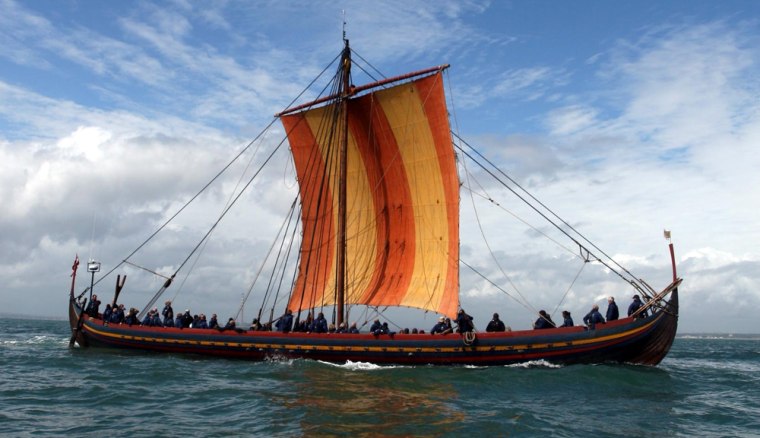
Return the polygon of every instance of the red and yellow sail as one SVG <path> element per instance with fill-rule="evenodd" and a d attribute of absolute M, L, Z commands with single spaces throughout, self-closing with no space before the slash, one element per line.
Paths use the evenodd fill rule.
<path fill-rule="evenodd" d="M 288 308 L 295 310 L 336 304 L 336 238 L 338 219 L 339 145 L 342 140 L 342 126 L 337 126 L 330 120 L 348 120 L 346 235 L 346 278 L 345 303 L 375 306 L 409 306 L 454 316 L 458 308 L 459 202 L 458 180 L 442 81 L 441 71 L 433 75 L 350 99 L 345 107 L 337 103 L 283 116 L 282 121 L 287 132 L 298 176 L 302 206 L 303 238 L 298 276 Z M 345 119 L 341 108 L 346 108 L 348 114 Z"/>

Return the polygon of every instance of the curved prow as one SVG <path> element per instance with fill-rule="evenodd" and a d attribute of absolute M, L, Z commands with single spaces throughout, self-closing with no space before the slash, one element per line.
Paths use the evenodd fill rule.
<path fill-rule="evenodd" d="M 654 296 L 643 306 L 630 316 L 637 318 L 641 314 L 645 315 L 648 310 L 652 310 L 651 318 L 653 322 L 652 334 L 640 345 L 638 354 L 630 359 L 632 363 L 651 365 L 658 365 L 669 351 L 676 336 L 679 311 L 679 303 L 678 288 L 683 280 L 677 276 L 673 243 L 669 242 L 673 280 L 668 286 Z M 666 230 L 664 234 L 666 239 L 670 240 L 670 232 Z"/>
<path fill-rule="evenodd" d="M 88 346 L 87 345 L 86 339 L 82 330 L 83 319 L 85 316 L 84 306 L 86 305 L 87 299 L 85 298 L 81 305 L 76 300 L 72 293 L 69 299 L 69 320 L 72 333 L 69 344 L 71 347 L 75 342 L 82 347 Z"/>
<path fill-rule="evenodd" d="M 77 270 L 79 265 L 79 259 L 77 253 L 73 264 L 71 277 L 72 277 L 69 301 L 69 316 L 70 326 L 72 333 L 69 344 L 71 347 L 76 342 L 81 346 L 85 346 L 86 340 L 81 330 L 82 324 L 82 319 L 85 315 L 84 310 L 87 300 L 86 298 L 80 305 L 77 301 L 74 294 Z"/>

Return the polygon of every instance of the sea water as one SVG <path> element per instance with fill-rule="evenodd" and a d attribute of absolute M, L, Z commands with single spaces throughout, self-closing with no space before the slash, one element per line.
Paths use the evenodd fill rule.
<path fill-rule="evenodd" d="M 281 436 L 551 436 L 561 437 L 760 436 L 760 336 L 678 336 L 667 358 L 658 367 L 623 365 L 584 365 L 560 366 L 541 361 L 506 367 L 382 367 L 364 363 L 332 364 L 303 360 L 275 360 L 260 362 L 69 347 L 69 325 L 64 321 L 5 319 L 0 320 L 0 435 L 7 436 Z"/>

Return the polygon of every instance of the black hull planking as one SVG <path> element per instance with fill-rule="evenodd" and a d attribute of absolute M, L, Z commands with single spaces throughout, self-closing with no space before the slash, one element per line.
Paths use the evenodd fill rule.
<path fill-rule="evenodd" d="M 422 365 L 501 365 L 540 360 L 558 364 L 623 363 L 657 365 L 667 355 L 676 334 L 678 315 L 678 290 L 674 287 L 668 300 L 662 299 L 662 307 L 648 317 L 641 319 L 627 318 L 598 326 L 594 331 L 581 327 L 491 333 L 478 332 L 474 341 L 468 345 L 460 334 L 437 335 L 423 334 L 419 335 L 319 334 L 211 330 L 144 327 L 121 324 L 104 324 L 102 320 L 85 316 L 81 319 L 82 308 L 70 297 L 69 316 L 73 337 L 81 347 L 103 347 L 236 358 L 261 361 L 271 358 L 301 358 L 343 363 L 348 361 L 381 364 Z"/>

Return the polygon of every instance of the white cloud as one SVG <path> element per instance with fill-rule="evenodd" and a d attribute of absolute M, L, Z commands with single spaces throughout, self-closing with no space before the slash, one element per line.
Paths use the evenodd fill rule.
<path fill-rule="evenodd" d="M 697 248 L 686 253 L 680 258 L 691 265 L 692 269 L 699 270 L 706 270 L 719 269 L 734 265 L 740 264 L 743 262 L 760 262 L 757 254 L 751 254 L 741 255 L 709 248 Z"/>
<path fill-rule="evenodd" d="M 515 69 L 503 73 L 491 90 L 498 95 L 507 96 L 517 92 L 530 89 L 533 94 L 538 89 L 542 82 L 546 81 L 554 77 L 554 73 L 548 67 L 533 67 L 529 68 Z"/>
<path fill-rule="evenodd" d="M 64 155 L 73 158 L 82 157 L 91 162 L 100 161 L 103 157 L 104 152 L 101 146 L 112 138 L 112 134 L 109 132 L 97 127 L 79 127 L 70 136 L 60 139 L 57 144 L 57 148 L 61 149 Z"/>
<path fill-rule="evenodd" d="M 549 114 L 547 123 L 552 135 L 563 136 L 563 135 L 574 134 L 597 123 L 597 111 L 592 108 L 576 105 L 571 106 L 558 109 Z"/>
<path fill-rule="evenodd" d="M 45 58 L 45 54 L 37 52 L 34 45 L 27 43 L 30 39 L 45 38 L 52 33 L 52 26 L 48 20 L 28 12 L 12 0 L 0 0 L 0 9 L 4 13 L 0 15 L 0 56 L 19 64 L 33 66 L 41 68 L 49 68 L 50 64 Z"/>

